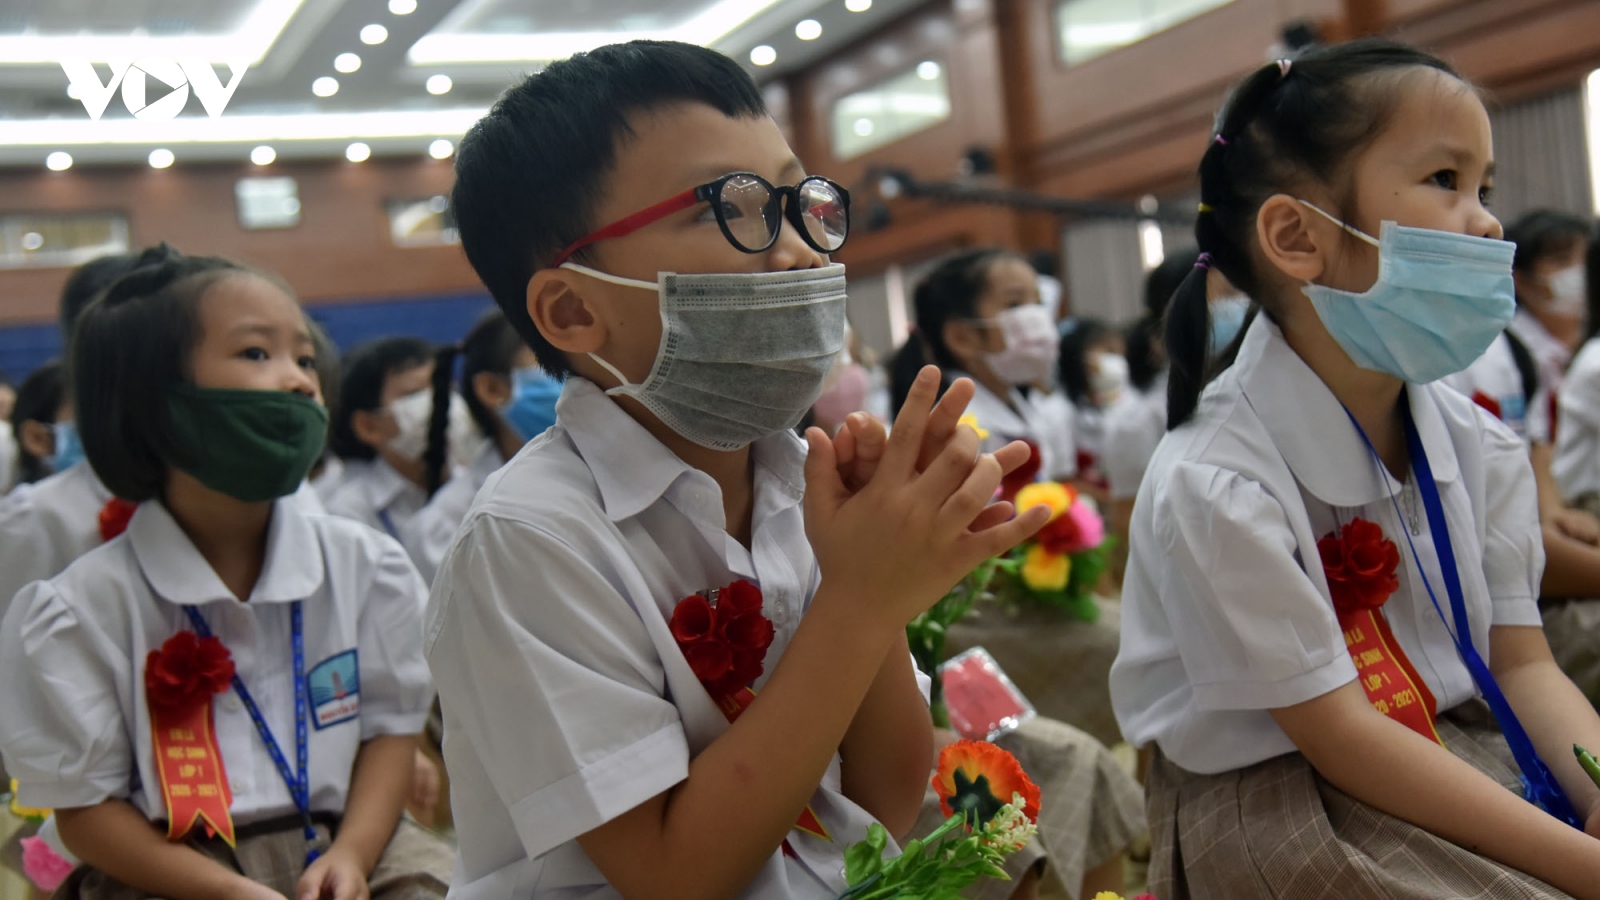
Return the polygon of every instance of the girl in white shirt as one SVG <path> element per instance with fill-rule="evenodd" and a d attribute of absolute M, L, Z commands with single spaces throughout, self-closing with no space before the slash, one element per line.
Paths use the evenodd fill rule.
<path fill-rule="evenodd" d="M 1040 388 L 1054 379 L 1059 349 L 1058 330 L 1040 299 L 1036 275 L 1026 259 L 1007 250 L 988 248 L 962 251 L 942 261 L 915 289 L 916 330 L 897 353 L 893 366 L 894 410 L 896 414 L 920 366 L 931 363 L 940 367 L 947 385 L 960 377 L 971 377 L 978 390 L 967 410 L 990 435 L 983 447 L 988 453 L 1014 440 L 1024 440 L 1037 449 L 1041 462 L 1040 477 L 1070 481 L 1077 473 L 1070 404 L 1045 402 Z"/>
<path fill-rule="evenodd" d="M 457 474 L 433 493 L 425 507 L 402 529 L 402 541 L 425 580 L 431 582 L 482 484 L 529 440 L 538 436 L 555 423 L 555 406 L 563 383 L 541 370 L 537 358 L 498 309 L 492 309 L 476 323 L 458 346 L 445 349 L 436 361 L 433 383 L 433 407 L 424 459 L 426 484 L 439 484 L 449 453 L 448 416 L 438 412 L 457 395 L 471 416 L 474 427 L 485 442 L 482 450 Z M 454 393 L 450 378 L 457 355 L 461 358 L 460 395 Z"/>
<path fill-rule="evenodd" d="M 1406 46 L 1371 40 L 1324 47 L 1261 68 L 1234 90 L 1200 165 L 1201 207 L 1195 233 L 1204 256 L 1169 310 L 1170 430 L 1153 458 L 1134 510 L 1120 652 L 1110 682 L 1119 720 L 1131 742 L 1158 747 L 1149 785 L 1154 849 L 1150 888 L 1163 899 L 1308 895 L 1364 898 L 1600 896 L 1600 792 L 1573 759 L 1571 746 L 1600 744 L 1600 718 L 1550 658 L 1535 601 L 1542 554 L 1532 471 L 1516 436 L 1455 391 L 1430 383 L 1469 364 L 1505 326 L 1513 311 L 1510 247 L 1485 205 L 1494 160 L 1488 117 L 1475 91 L 1435 58 Z M 1263 310 L 1209 387 L 1204 267 L 1216 266 Z"/>
<path fill-rule="evenodd" d="M 396 543 L 365 529 L 304 511 L 290 500 L 322 445 L 327 415 L 317 400 L 311 343 L 302 311 L 276 280 L 221 259 L 184 256 L 162 244 L 85 312 L 76 332 L 73 375 L 87 459 L 112 492 L 141 503 L 122 535 L 88 553 L 59 575 L 20 592 L 0 628 L 0 748 L 25 805 L 55 808 L 60 837 L 83 863 L 55 896 L 97 898 L 443 896 L 451 851 L 400 817 L 412 774 L 413 747 L 433 692 L 421 653 L 420 615 L 425 589 Z"/>

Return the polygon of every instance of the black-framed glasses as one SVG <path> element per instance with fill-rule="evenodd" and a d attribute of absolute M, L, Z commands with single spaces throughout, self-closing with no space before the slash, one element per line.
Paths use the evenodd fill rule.
<path fill-rule="evenodd" d="M 849 233 L 849 193 L 845 188 L 822 176 L 810 176 L 793 185 L 777 187 L 755 173 L 735 172 L 686 191 L 594 231 L 565 248 L 550 265 L 557 268 L 579 250 L 599 241 L 624 236 L 667 216 L 703 202 L 710 205 L 723 234 L 732 245 L 743 252 L 753 254 L 767 251 L 776 243 L 785 217 L 808 245 L 822 253 L 834 253 L 844 245 Z"/>

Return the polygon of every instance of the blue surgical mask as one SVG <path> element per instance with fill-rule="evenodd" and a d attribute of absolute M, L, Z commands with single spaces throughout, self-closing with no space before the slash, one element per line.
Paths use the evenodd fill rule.
<path fill-rule="evenodd" d="M 1208 354 L 1214 356 L 1230 346 L 1242 328 L 1251 302 L 1249 298 L 1241 293 L 1220 298 L 1210 303 L 1209 311 L 1211 327 Z"/>
<path fill-rule="evenodd" d="M 513 388 L 511 398 L 499 411 L 526 441 L 537 437 L 556 422 L 555 406 L 563 388 L 562 382 L 550 376 L 537 365 L 517 369 L 512 374 Z"/>
<path fill-rule="evenodd" d="M 1480 357 L 1510 322 L 1516 309 L 1512 265 L 1515 245 L 1506 241 L 1384 222 L 1377 240 L 1303 200 L 1305 204 L 1351 234 L 1379 248 L 1379 272 L 1375 284 L 1364 293 L 1353 293 L 1311 283 L 1303 288 L 1328 332 L 1359 367 L 1389 374 L 1410 383 L 1428 383 L 1463 370 Z"/>
<path fill-rule="evenodd" d="M 52 427 L 53 431 L 55 451 L 48 460 L 52 472 L 61 472 L 71 467 L 84 459 L 84 451 L 75 424 L 71 419 L 67 421 L 54 423 Z"/>

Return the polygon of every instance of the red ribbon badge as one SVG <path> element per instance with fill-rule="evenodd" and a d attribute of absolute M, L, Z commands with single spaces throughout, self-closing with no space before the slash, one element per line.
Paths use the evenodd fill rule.
<path fill-rule="evenodd" d="M 138 507 L 137 503 L 113 497 L 102 508 L 98 515 L 98 527 L 103 542 L 107 542 L 124 532 L 132 516 Z"/>
<path fill-rule="evenodd" d="M 750 684 L 763 674 L 765 656 L 775 636 L 774 627 L 762 612 L 763 597 L 760 588 L 746 580 L 738 580 L 723 589 L 710 591 L 711 597 L 695 594 L 677 603 L 670 621 L 670 630 L 691 669 L 730 723 L 735 722 L 757 696 Z M 794 828 L 832 842 L 831 835 L 808 805 L 798 817 Z M 793 853 L 785 843 L 785 853 Z"/>
<path fill-rule="evenodd" d="M 1347 649 L 1357 669 L 1359 681 L 1375 709 L 1429 739 L 1443 744 L 1435 725 L 1438 703 L 1396 640 L 1380 608 L 1398 588 L 1399 552 L 1394 542 L 1385 538 L 1380 525 L 1358 518 L 1343 527 L 1339 534 L 1330 534 L 1317 542 Z"/>
<path fill-rule="evenodd" d="M 214 728 L 212 695 L 228 689 L 235 670 L 229 651 L 216 637 L 201 637 L 183 630 L 148 654 L 144 679 L 156 760 L 169 822 L 167 840 L 175 842 L 183 840 L 198 822 L 204 825 L 208 837 L 219 834 L 232 847 L 236 835 L 229 810 L 232 798 Z"/>

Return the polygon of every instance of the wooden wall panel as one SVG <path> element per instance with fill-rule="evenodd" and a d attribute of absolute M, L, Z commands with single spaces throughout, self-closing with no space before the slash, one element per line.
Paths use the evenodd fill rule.
<path fill-rule="evenodd" d="M 448 192 L 453 182 L 451 162 L 427 159 L 391 160 L 376 159 L 360 164 L 340 162 L 273 166 L 264 171 L 250 166 L 177 166 L 163 171 L 137 167 L 71 169 L 61 173 L 21 170 L 0 171 L 0 212 L 110 210 L 126 214 L 134 247 L 167 240 L 186 252 L 227 256 L 280 273 L 306 301 L 401 297 L 482 289 L 459 247 L 397 248 L 390 239 L 384 201 L 388 197 L 422 197 Z M 237 222 L 233 183 L 241 176 L 282 173 L 296 177 L 302 206 L 302 224 L 287 230 L 244 231 Z M 0 322 L 51 321 L 67 268 L 0 270 Z"/>

